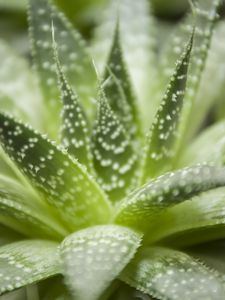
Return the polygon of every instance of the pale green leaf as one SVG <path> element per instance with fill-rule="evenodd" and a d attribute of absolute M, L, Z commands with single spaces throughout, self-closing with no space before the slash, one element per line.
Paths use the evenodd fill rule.
<path fill-rule="evenodd" d="M 140 102 L 140 106 L 143 116 L 143 121 L 148 124 L 155 111 L 155 100 L 153 96 L 154 94 L 154 88 L 157 70 L 156 65 L 157 63 L 154 51 L 155 45 L 155 32 L 153 19 L 151 15 L 150 2 L 146 0 L 132 1 L 134 0 L 124 0 L 118 1 L 110 0 L 105 11 L 102 15 L 102 20 L 100 26 L 97 28 L 94 43 L 94 54 L 95 60 L 100 69 L 104 68 L 108 53 L 110 52 L 111 40 L 114 30 L 116 21 L 119 16 L 121 35 L 121 45 L 123 50 L 125 62 L 126 62 L 131 79 Z"/>
<path fill-rule="evenodd" d="M 211 41 L 212 33 L 217 17 L 217 10 L 219 6 L 220 0 L 210 1 L 212 0 L 193 0 L 193 14 L 189 14 L 188 16 L 175 31 L 167 50 L 163 57 L 162 69 L 166 79 L 172 74 L 172 68 L 178 56 L 182 50 L 181 45 L 188 40 L 188 37 L 191 33 L 194 22 L 196 28 L 192 51 L 192 54 L 190 62 L 190 67 L 188 72 L 187 87 L 187 91 L 184 100 L 185 105 L 184 108 L 182 125 L 181 130 L 182 138 L 187 140 L 187 135 L 183 133 L 188 130 L 191 116 L 195 113 L 193 110 L 193 104 L 195 100 L 204 68 Z"/>
<path fill-rule="evenodd" d="M 20 184 L 14 180 L 0 175 L 0 223 L 4 224 L 13 229 L 23 234 L 30 236 L 35 236 L 41 238 L 54 238 L 59 239 L 63 237 L 67 232 L 54 218 L 48 210 L 49 208 L 38 198 L 36 194 L 29 190 L 27 186 L 25 187 Z"/>
<path fill-rule="evenodd" d="M 22 118 L 29 122 L 36 127 L 40 129 L 43 127 L 40 116 L 41 116 L 41 99 L 36 82 L 36 78 L 29 69 L 29 66 L 25 59 L 21 57 L 10 48 L 4 41 L 0 40 L 0 55 L 1 59 L 0 78 L 0 104 L 1 110 L 4 110 L 14 114 L 21 118 Z M 32 98 L 32 105 L 30 104 Z"/>
<path fill-rule="evenodd" d="M 213 240 L 225 238 L 225 209 L 224 211 L 225 203 L 225 188 L 218 188 L 204 193 L 191 199 L 191 201 L 187 201 L 165 211 L 156 218 L 149 228 L 151 235 L 147 236 L 147 243 L 154 243 L 158 242 L 170 245 L 182 247 L 200 243 Z"/>
<path fill-rule="evenodd" d="M 1 276 L 0 285 L 0 294 L 16 289 L 21 287 L 47 278 L 59 273 L 61 270 L 59 261 L 59 257 L 57 247 L 59 245 L 53 242 L 38 240 L 28 240 L 10 244 L 5 246 L 0 247 L 0 278 Z"/>
<path fill-rule="evenodd" d="M 66 151 L 57 146 L 52 142 L 28 126 L 23 124 L 4 114 L 0 114 L 0 139 L 4 149 L 28 178 L 45 196 L 50 205 L 57 209 L 58 212 L 70 230 L 97 223 L 101 224 L 108 221 L 110 214 L 110 207 L 105 196 L 99 187 L 94 181 L 86 172 L 82 166 L 67 155 Z"/>
<path fill-rule="evenodd" d="M 120 38 L 120 32 L 119 23 L 117 23 L 116 28 L 114 34 L 113 42 L 108 60 L 107 65 L 104 76 L 105 80 L 104 89 L 108 100 L 111 107 L 115 113 L 119 117 L 131 139 L 135 139 L 136 141 L 141 138 L 142 132 L 140 115 L 139 113 L 137 100 L 132 89 L 132 88 L 126 65 L 124 61 Z"/>
<path fill-rule="evenodd" d="M 95 96 L 96 80 L 96 76 L 94 68 L 87 52 L 85 43 L 81 38 L 78 32 L 75 31 L 66 19 L 62 12 L 59 12 L 57 8 L 47 0 L 30 0 L 29 15 L 31 39 L 33 50 L 34 61 L 39 75 L 40 83 L 47 108 L 51 111 L 48 117 L 53 125 L 57 124 L 57 122 L 60 106 L 60 102 L 58 100 L 59 94 L 57 86 L 57 76 L 55 70 L 55 66 L 52 48 L 52 36 L 51 27 L 53 22 L 55 29 L 55 39 L 58 45 L 59 57 L 61 63 L 70 83 L 72 84 L 87 110 L 89 114 L 93 113 L 92 97 Z M 46 128 L 55 133 L 54 128 Z"/>
<path fill-rule="evenodd" d="M 193 113 L 189 126 L 188 131 L 190 135 L 194 135 L 205 120 L 207 116 L 207 114 L 214 104 L 216 105 L 217 114 L 221 120 L 225 115 L 224 105 L 225 83 L 225 64 L 224 60 L 225 52 L 225 46 L 223 42 L 223 38 L 225 34 L 225 22 L 221 21 L 216 26 L 213 34 L 211 46 L 207 59 L 205 68 L 202 77 L 196 99 L 194 103 L 193 112 L 199 112 L 197 113 Z"/>
<path fill-rule="evenodd" d="M 224 165 L 225 161 L 225 140 L 224 136 L 225 130 L 225 123 L 223 120 L 222 122 L 216 123 L 202 131 L 202 133 L 198 135 L 190 145 L 186 148 L 181 157 L 178 163 L 179 167 L 183 167 L 189 165 L 193 165 L 197 163 L 206 162 L 213 164 L 220 165 Z"/>
<path fill-rule="evenodd" d="M 179 299 L 188 300 L 220 300 L 225 298 L 225 291 L 223 283 L 216 271 L 212 271 L 205 267 L 201 262 L 182 252 L 160 247 L 155 247 L 153 248 L 147 248 L 140 251 L 133 261 L 128 266 L 122 273 L 120 277 L 127 283 L 136 288 L 155 297 L 160 300 L 175 300 Z"/>
<path fill-rule="evenodd" d="M 98 300 L 101 295 L 105 290 L 124 268 L 133 257 L 140 244 L 141 236 L 130 229 L 124 227 L 112 225 L 111 225 L 93 227 L 76 232 L 65 239 L 61 247 L 61 252 L 64 264 L 64 276 L 65 274 L 67 284 L 77 300 Z"/>
<path fill-rule="evenodd" d="M 202 192 L 219 187 L 225 186 L 225 168 L 219 167 L 214 167 L 203 165 L 198 165 L 189 168 L 185 168 L 174 172 L 167 173 L 146 184 L 132 193 L 118 205 L 117 211 L 115 217 L 115 222 L 136 228 L 139 230 L 146 231 L 151 223 L 152 218 L 156 217 L 160 213 L 169 208 L 175 205 L 186 201 Z"/>
<path fill-rule="evenodd" d="M 58 46 L 54 41 L 54 52 L 56 61 L 58 78 L 60 87 L 61 97 L 63 104 L 62 116 L 61 135 L 62 143 L 67 150 L 70 155 L 71 155 L 90 170 L 92 170 L 92 160 L 90 146 L 90 135 L 86 116 L 84 112 L 83 108 L 79 102 L 78 97 L 68 82 L 64 73 L 61 66 L 58 55 Z"/>
<path fill-rule="evenodd" d="M 155 177 L 172 168 L 176 156 L 180 138 L 178 134 L 183 105 L 183 101 L 185 93 L 187 75 L 190 55 L 192 47 L 193 37 L 193 33 L 189 42 L 177 63 L 176 68 L 168 86 L 167 90 L 155 117 L 148 136 L 146 146 L 143 170 L 142 181 L 144 183 L 150 179 Z"/>
<path fill-rule="evenodd" d="M 124 197 L 128 192 L 134 188 L 137 183 L 137 175 L 138 158 L 135 152 L 132 144 L 123 126 L 120 121 L 111 109 L 102 89 L 99 94 L 98 112 L 97 119 L 93 132 L 92 143 L 92 149 L 94 165 L 98 177 L 98 181 L 101 186 L 107 193 L 112 201 L 117 201 Z"/>

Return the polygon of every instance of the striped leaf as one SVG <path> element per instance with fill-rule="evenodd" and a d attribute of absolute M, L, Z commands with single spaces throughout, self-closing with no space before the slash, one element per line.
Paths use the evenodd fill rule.
<path fill-rule="evenodd" d="M 202 300 L 207 299 L 220 300 L 225 297 L 225 288 L 222 280 L 217 273 L 210 270 L 201 263 L 201 262 L 182 252 L 164 248 L 156 247 L 144 249 L 139 252 L 135 258 L 122 273 L 120 277 L 127 283 L 139 290 L 140 290 L 160 300 L 175 300 L 179 299 L 188 300 Z"/>
<path fill-rule="evenodd" d="M 123 126 L 109 105 L 103 91 L 100 91 L 99 95 L 98 112 L 97 119 L 93 133 L 92 142 L 92 148 L 94 164 L 95 169 L 98 176 L 98 182 L 110 197 L 111 201 L 117 201 L 124 197 L 137 183 L 137 171 L 138 159 L 130 140 Z"/>
<path fill-rule="evenodd" d="M 127 68 L 124 61 L 123 54 L 121 46 L 120 35 L 119 22 L 115 29 L 113 42 L 108 60 L 107 65 L 104 76 L 106 81 L 104 87 L 105 93 L 111 107 L 115 114 L 119 117 L 125 128 L 130 137 L 136 139 L 140 139 L 141 134 L 142 130 L 141 128 L 140 117 L 138 109 L 138 104 L 133 91 L 128 73 Z"/>
<path fill-rule="evenodd" d="M 70 158 L 65 151 L 55 145 L 50 141 L 29 127 L 4 114 L 0 114 L 0 141 L 5 150 L 27 177 L 39 190 L 45 194 L 47 200 L 58 212 L 70 230 L 93 224 L 107 222 L 110 214 L 110 208 L 105 196 L 96 183 L 89 176 L 80 164 Z"/>
<path fill-rule="evenodd" d="M 1 280 L 0 281 L 0 294 L 2 294 L 35 282 L 42 280 L 59 273 L 61 271 L 60 269 L 59 258 L 57 248 L 57 244 L 53 242 L 38 240 L 28 240 L 13 243 L 5 246 L 0 247 L 0 264 L 1 268 L 0 273 Z"/>
<path fill-rule="evenodd" d="M 173 173 L 168 173 L 153 180 L 134 192 L 130 195 L 118 205 L 115 221 L 120 224 L 130 226 L 139 230 L 146 231 L 152 223 L 151 220 L 166 209 L 190 199 L 194 196 L 202 192 L 219 187 L 225 186 L 225 168 L 206 166 L 199 166 L 201 165 L 179 170 Z"/>
<path fill-rule="evenodd" d="M 95 94 L 96 77 L 92 62 L 87 52 L 85 44 L 78 33 L 73 29 L 71 25 L 62 13 L 58 11 L 56 7 L 48 0 L 30 0 L 29 15 L 31 39 L 34 61 L 38 72 L 44 99 L 50 113 L 47 117 L 52 121 L 47 124 L 53 124 L 53 128 L 48 128 L 54 134 L 55 129 L 54 127 L 57 123 L 57 119 L 59 114 L 60 104 L 58 100 L 59 94 L 57 86 L 57 76 L 55 70 L 55 66 L 52 48 L 52 36 L 51 27 L 53 22 L 55 29 L 55 37 L 56 41 L 59 46 L 59 58 L 68 77 L 68 79 L 77 92 L 79 96 L 89 113 L 91 113 L 92 105 L 91 99 Z"/>
<path fill-rule="evenodd" d="M 179 138 L 178 134 L 183 105 L 189 61 L 191 50 L 192 49 L 193 35 L 192 34 L 190 41 L 186 47 L 180 59 L 177 63 L 175 71 L 171 79 L 164 97 L 158 110 L 147 140 L 145 154 L 143 175 L 142 178 L 143 183 L 147 181 L 151 178 L 153 178 L 162 173 L 171 169 L 176 155 L 179 142 Z"/>
<path fill-rule="evenodd" d="M 65 74 L 62 69 L 58 54 L 58 46 L 54 40 L 54 51 L 57 68 L 57 73 L 60 87 L 61 97 L 63 103 L 61 132 L 62 138 L 62 143 L 68 151 L 68 153 L 76 159 L 90 170 L 92 170 L 92 160 L 90 146 L 90 137 L 88 125 L 86 116 L 84 112 L 83 108 L 79 102 L 78 96 L 71 87 L 66 78 Z"/>
<path fill-rule="evenodd" d="M 140 235 L 127 228 L 114 225 L 107 225 L 105 226 L 101 226 L 93 227 L 79 231 L 67 237 L 64 241 L 61 247 L 61 253 L 64 265 L 64 276 L 65 274 L 67 284 L 77 300 L 98 300 L 105 290 L 131 260 L 140 244 L 141 239 Z"/>

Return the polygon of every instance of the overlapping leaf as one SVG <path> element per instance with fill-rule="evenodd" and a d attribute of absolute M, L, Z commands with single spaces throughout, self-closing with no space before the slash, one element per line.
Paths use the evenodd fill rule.
<path fill-rule="evenodd" d="M 99 94 L 99 100 L 97 122 L 96 122 L 93 134 L 92 143 L 94 166 L 99 179 L 100 186 L 109 194 L 111 201 L 117 201 L 124 197 L 137 183 L 137 175 L 138 158 L 135 152 L 132 144 L 123 126 L 110 107 L 102 89 Z"/>
<path fill-rule="evenodd" d="M 130 0 L 123 0 L 118 2 L 111 0 L 108 4 L 101 23 L 96 32 L 94 47 L 95 60 L 101 68 L 104 68 L 107 55 L 110 51 L 111 39 L 112 38 L 115 25 L 115 21 L 119 16 L 121 33 L 121 45 L 123 50 L 125 62 L 127 63 L 127 67 L 139 99 L 143 116 L 143 121 L 148 124 L 155 111 L 155 97 L 151 96 L 154 92 L 154 88 L 156 77 L 156 59 L 154 51 L 155 45 L 155 32 L 151 10 L 149 6 L 149 1 L 145 0 L 134 1 Z"/>
<path fill-rule="evenodd" d="M 33 236 L 45 238 L 54 238 L 59 239 L 63 237 L 67 232 L 58 222 L 54 220 L 53 216 L 48 212 L 48 207 L 43 204 L 32 192 L 17 183 L 16 181 L 6 177 L 0 176 L 0 222 L 19 232 L 29 236 Z"/>
<path fill-rule="evenodd" d="M 34 282 L 42 280 L 59 273 L 61 271 L 60 268 L 59 258 L 57 248 L 57 244 L 52 242 L 39 240 L 32 240 L 28 241 L 22 241 L 14 243 L 4 246 L 0 247 L 0 264 L 1 268 L 0 272 L 1 276 L 0 287 L 0 294 L 16 289 Z"/>
<path fill-rule="evenodd" d="M 225 297 L 225 291 L 223 282 L 217 273 L 209 270 L 203 264 L 184 253 L 166 248 L 154 247 L 156 248 L 148 248 L 140 251 L 136 257 L 121 274 L 121 278 L 130 285 L 161 300 L 175 300 L 179 299 L 188 300 L 202 300 L 207 299 L 220 300 Z"/>
<path fill-rule="evenodd" d="M 54 44 L 54 51 L 57 68 L 58 80 L 59 80 L 62 102 L 63 100 L 62 121 L 61 131 L 62 137 L 62 142 L 64 146 L 72 156 L 76 159 L 82 164 L 92 171 L 92 160 L 90 146 L 90 137 L 88 125 L 86 116 L 81 105 L 80 105 L 78 97 L 72 89 L 66 78 L 61 66 L 58 56 L 57 44 L 53 40 Z"/>
<path fill-rule="evenodd" d="M 188 130 L 187 123 L 192 113 L 192 106 L 198 90 L 207 55 L 209 49 L 214 25 L 217 18 L 217 10 L 221 0 L 210 1 L 212 0 L 194 0 L 193 3 L 194 17 L 190 14 L 179 27 L 175 30 L 172 41 L 169 45 L 163 60 L 162 69 L 166 78 L 171 75 L 173 70 L 171 67 L 177 59 L 177 55 L 181 53 L 182 49 L 180 45 L 187 40 L 192 30 L 193 22 L 195 22 L 196 29 L 195 32 L 195 36 L 190 64 L 190 68 L 188 73 L 187 88 L 187 92 L 184 99 L 185 107 L 181 131 L 185 140 L 186 136 L 183 132 Z"/>
<path fill-rule="evenodd" d="M 119 274 L 133 257 L 140 244 L 141 236 L 130 229 L 114 225 L 92 227 L 79 231 L 70 236 L 65 239 L 61 247 L 61 251 L 64 264 L 64 274 L 67 280 L 67 283 L 77 300 L 97 300 L 111 283 Z"/>
<path fill-rule="evenodd" d="M 74 161 L 64 152 L 47 139 L 23 124 L 4 114 L 0 114 L 0 140 L 5 150 L 16 163 L 19 167 L 29 178 L 37 188 L 41 190 L 46 196 L 48 202 L 57 209 L 62 218 L 71 230 L 92 224 L 107 222 L 110 215 L 110 208 L 105 196 L 96 183 L 90 178 L 81 165 Z"/>
<path fill-rule="evenodd" d="M 150 179 L 155 177 L 171 168 L 176 154 L 179 141 L 178 133 L 180 122 L 180 118 L 182 113 L 184 94 L 185 94 L 186 82 L 190 55 L 192 47 L 193 36 L 192 34 L 190 41 L 186 47 L 179 61 L 177 62 L 176 69 L 171 79 L 165 95 L 156 115 L 147 140 L 144 163 L 143 175 L 142 179 L 143 183 Z"/>
<path fill-rule="evenodd" d="M 199 166 L 201 165 L 192 167 L 165 174 L 151 181 L 139 189 L 135 191 L 119 204 L 115 218 L 116 223 L 131 226 L 144 231 L 148 229 L 149 225 L 151 225 L 151 220 L 160 212 L 179 203 L 183 202 L 202 192 L 219 187 L 225 186 L 225 168 L 206 166 Z"/>
<path fill-rule="evenodd" d="M 104 88 L 106 96 L 109 101 L 110 105 L 113 110 L 118 116 L 123 124 L 127 132 L 131 138 L 137 141 L 141 136 L 142 131 L 141 127 L 140 118 L 137 101 L 133 92 L 127 69 L 124 61 L 123 56 L 120 39 L 119 22 L 115 29 L 113 42 L 104 76 L 106 81 L 105 82 Z"/>
<path fill-rule="evenodd" d="M 225 212 L 224 208 L 225 204 L 225 188 L 218 188 L 204 193 L 191 199 L 191 201 L 183 203 L 162 213 L 162 215 L 158 216 L 151 228 L 151 234 L 147 238 L 147 243 L 155 243 L 159 241 L 164 244 L 182 247 L 200 243 L 225 237 L 224 229 L 225 227 Z"/>
<path fill-rule="evenodd" d="M 60 12 L 47 0 L 30 0 L 30 22 L 31 40 L 33 47 L 34 60 L 38 71 L 45 101 L 48 108 L 52 112 L 47 116 L 51 120 L 50 124 L 56 124 L 59 111 L 60 104 L 58 100 L 59 95 L 57 85 L 57 76 L 56 76 L 54 59 L 52 51 L 52 38 L 51 27 L 53 22 L 55 29 L 55 37 L 56 41 L 59 46 L 59 58 L 68 77 L 68 79 L 75 88 L 79 96 L 82 100 L 89 114 L 93 113 L 92 108 L 92 102 L 91 97 L 95 96 L 96 75 L 84 43 L 80 36 L 72 27 L 61 12 Z M 54 128 L 46 128 L 54 132 Z"/>

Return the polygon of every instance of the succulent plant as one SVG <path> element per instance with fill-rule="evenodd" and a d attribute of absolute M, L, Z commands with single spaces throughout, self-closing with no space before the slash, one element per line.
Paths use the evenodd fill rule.
<path fill-rule="evenodd" d="M 195 300 L 205 299 L 220 300 L 225 299 L 225 283 L 224 244 L 215 240 L 224 238 L 225 171 L 224 162 L 224 121 L 203 132 L 193 140 L 193 136 L 207 112 L 212 101 L 206 97 L 203 105 L 199 98 L 204 70 L 219 6 L 219 0 L 201 0 L 192 2 L 192 12 L 177 26 L 173 38 L 169 39 L 165 49 L 155 53 L 153 21 L 146 0 L 133 1 L 123 0 L 109 3 L 103 24 L 98 27 L 91 51 L 80 36 L 56 7 L 47 0 L 30 0 L 28 11 L 34 67 L 33 71 L 27 70 L 27 64 L 20 60 L 2 43 L 0 49 L 1 57 L 8 56 L 0 75 L 1 112 L 0 117 L 1 166 L 0 183 L 0 220 L 1 226 L 0 269 L 0 294 L 19 289 L 13 296 L 29 299 L 122 300 L 130 299 Z M 36 86 L 35 73 L 38 77 L 40 90 Z M 200 122 L 196 108 L 201 116 Z M 89 55 L 93 54 L 94 62 Z"/>

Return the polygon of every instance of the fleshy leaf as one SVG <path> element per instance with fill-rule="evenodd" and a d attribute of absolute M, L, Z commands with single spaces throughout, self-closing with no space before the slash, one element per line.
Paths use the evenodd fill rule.
<path fill-rule="evenodd" d="M 137 172 L 138 158 L 135 152 L 132 144 L 123 126 L 110 107 L 108 101 L 105 96 L 103 91 L 101 90 L 99 94 L 98 114 L 97 119 L 93 133 L 92 142 L 92 149 L 94 165 L 98 177 L 98 181 L 101 186 L 107 193 L 112 201 L 117 201 L 124 197 L 137 183 Z"/>
<path fill-rule="evenodd" d="M 156 66 L 155 43 L 155 32 L 153 19 L 151 13 L 150 2 L 146 0 L 133 1 L 131 0 L 123 0 L 119 1 L 109 0 L 106 10 L 103 14 L 102 22 L 96 31 L 94 53 L 96 53 L 95 60 L 100 68 L 105 67 L 105 62 L 107 59 L 107 55 L 110 51 L 111 39 L 115 27 L 115 23 L 119 16 L 120 23 L 121 41 L 121 46 L 124 54 L 124 58 L 136 92 L 140 103 L 142 112 L 144 115 L 143 121 L 149 122 L 149 115 L 153 115 L 154 111 L 153 106 L 155 106 L 154 99 L 150 94 L 154 88 L 157 70 Z"/>
<path fill-rule="evenodd" d="M 110 214 L 110 207 L 105 196 L 93 179 L 88 175 L 82 166 L 67 155 L 66 151 L 54 145 L 55 144 L 39 134 L 31 128 L 23 124 L 4 114 L 0 114 L 0 139 L 4 149 L 33 184 L 46 195 L 46 198 L 50 205 L 56 208 L 68 227 L 73 230 L 87 225 L 96 224 L 96 220 L 100 224 L 108 221 Z"/>
<path fill-rule="evenodd" d="M 69 154 L 71 155 L 90 170 L 92 170 L 92 160 L 90 146 L 90 137 L 88 125 L 86 116 L 82 107 L 79 101 L 78 97 L 72 89 L 66 78 L 61 66 L 58 55 L 58 47 L 54 40 L 54 50 L 57 68 L 58 79 L 60 86 L 61 98 L 63 103 L 61 132 L 62 136 L 62 142 L 64 146 L 68 151 Z"/>
<path fill-rule="evenodd" d="M 158 242 L 172 246 L 186 247 L 191 245 L 198 244 L 208 241 L 225 238 L 225 234 L 224 230 L 225 226 L 225 215 L 224 211 L 225 201 L 225 188 L 218 188 L 199 195 L 186 202 L 169 209 L 157 217 L 154 221 L 150 230 L 152 234 L 147 237 L 147 242 L 152 244 Z"/>
<path fill-rule="evenodd" d="M 106 81 L 104 87 L 105 93 L 111 107 L 115 114 L 119 117 L 125 128 L 130 137 L 136 139 L 140 139 L 142 130 L 141 129 L 140 117 L 138 109 L 138 104 L 133 91 L 127 69 L 124 60 L 121 45 L 120 38 L 119 23 L 117 23 L 114 35 L 113 42 L 104 76 Z"/>
<path fill-rule="evenodd" d="M 150 130 L 146 145 L 145 154 L 143 175 L 142 179 L 143 183 L 172 168 L 173 163 L 176 156 L 179 140 L 178 132 L 179 128 L 183 105 L 183 101 L 185 92 L 187 75 L 188 68 L 193 39 L 193 33 L 190 40 L 190 41 L 186 47 L 179 61 L 177 62 L 175 71 L 171 79 L 164 97 L 158 110 Z"/>
<path fill-rule="evenodd" d="M 41 116 L 41 98 L 36 81 L 34 74 L 29 70 L 29 66 L 26 60 L 21 57 L 10 48 L 4 41 L 0 40 L 0 55 L 1 59 L 0 78 L 0 104 L 1 110 L 7 111 L 16 115 L 24 120 L 29 121 L 31 124 L 40 129 L 43 127 L 40 116 Z M 32 97 L 32 105 L 30 105 L 30 100 Z"/>
<path fill-rule="evenodd" d="M 141 251 L 122 273 L 120 277 L 127 283 L 136 288 L 160 300 L 175 300 L 179 299 L 188 300 L 202 300 L 206 299 L 215 300 L 222 300 L 225 296 L 225 291 L 223 283 L 216 271 L 211 271 L 200 262 L 188 255 L 182 252 L 159 247 L 148 248 Z"/>
<path fill-rule="evenodd" d="M 192 30 L 193 21 L 196 27 L 190 63 L 190 67 L 188 72 L 187 87 L 187 91 L 185 95 L 184 104 L 185 102 L 181 132 L 184 140 L 188 137 L 185 133 L 189 128 L 188 122 L 190 122 L 190 117 L 194 112 L 192 111 L 194 102 L 196 97 L 202 75 L 211 41 L 212 33 L 217 17 L 217 10 L 221 0 L 210 1 L 212 0 L 193 0 L 193 15 L 189 14 L 182 24 L 175 30 L 171 43 L 170 43 L 163 60 L 162 69 L 167 79 L 171 74 L 172 70 L 171 66 L 173 66 L 178 54 L 182 51 L 181 45 L 186 42 Z"/>
<path fill-rule="evenodd" d="M 47 0 L 30 0 L 30 5 L 29 14 L 31 38 L 34 59 L 37 70 L 39 74 L 40 83 L 43 91 L 44 98 L 50 112 L 47 117 L 52 121 L 48 123 L 56 124 L 60 106 L 58 100 L 59 94 L 57 86 L 57 76 L 55 70 L 55 66 L 52 48 L 52 36 L 51 27 L 53 22 L 55 29 L 55 39 L 59 47 L 59 58 L 65 72 L 70 83 L 74 85 L 76 91 L 89 113 L 91 113 L 92 107 L 92 102 L 91 97 L 95 96 L 96 88 L 96 76 L 94 68 L 87 52 L 85 44 L 78 33 L 72 27 L 61 12 L 58 11 L 56 7 Z"/>
<path fill-rule="evenodd" d="M 133 227 L 144 231 L 148 229 L 149 225 L 151 225 L 151 219 L 155 217 L 164 210 L 190 199 L 194 196 L 202 192 L 219 187 L 225 186 L 225 168 L 198 165 L 193 167 L 181 169 L 173 173 L 171 172 L 157 178 L 149 182 L 139 189 L 135 191 L 125 199 L 118 205 L 115 221 L 120 224 Z"/>
<path fill-rule="evenodd" d="M 105 290 L 131 260 L 140 244 L 141 236 L 130 229 L 124 227 L 113 225 L 104 226 L 96 226 L 76 232 L 65 239 L 61 247 L 61 251 L 64 264 L 64 273 L 67 283 L 77 300 L 98 300 L 101 295 Z"/>
<path fill-rule="evenodd" d="M 33 193 L 28 188 L 22 186 L 14 180 L 0 175 L 0 222 L 17 231 L 23 234 L 30 236 L 35 236 L 41 238 L 53 238 L 60 239 L 67 234 L 67 231 L 63 228 L 59 224 L 48 211 L 48 207 Z"/>
<path fill-rule="evenodd" d="M 57 249 L 58 244 L 53 242 L 38 240 L 28 240 L 26 241 L 17 242 L 4 246 L 0 247 L 0 264 L 1 268 L 0 272 L 1 276 L 0 285 L 0 294 L 4 293 L 47 278 L 54 275 L 59 273 L 61 270 L 60 268 L 59 257 Z"/>
<path fill-rule="evenodd" d="M 225 140 L 224 136 L 225 130 L 225 122 L 223 121 L 210 126 L 201 133 L 195 139 L 183 153 L 178 164 L 181 167 L 189 165 L 192 165 L 197 163 L 206 162 L 217 165 L 225 165 Z"/>

